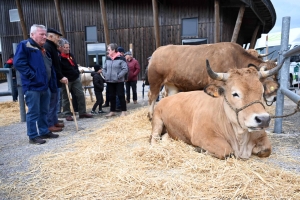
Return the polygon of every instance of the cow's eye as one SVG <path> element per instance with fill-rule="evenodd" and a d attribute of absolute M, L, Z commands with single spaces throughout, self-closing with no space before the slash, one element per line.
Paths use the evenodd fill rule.
<path fill-rule="evenodd" d="M 231 94 L 234 96 L 232 97 L 238 97 L 240 96 L 236 93 Z"/>

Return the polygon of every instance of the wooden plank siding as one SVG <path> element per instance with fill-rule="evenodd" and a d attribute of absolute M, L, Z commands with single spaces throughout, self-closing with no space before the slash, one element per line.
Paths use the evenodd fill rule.
<path fill-rule="evenodd" d="M 153 24 L 152 0 L 129 0 L 125 1 L 115 0 L 104 0 L 105 4 L 109 30 L 110 41 L 124 47 L 125 51 L 129 51 L 129 45 L 133 43 L 133 52 L 134 56 L 139 62 L 142 68 L 138 78 L 141 79 L 144 74 L 147 63 L 147 57 L 151 56 L 155 48 L 155 38 Z M 159 0 L 158 3 L 161 45 L 173 44 L 178 45 L 182 43 L 182 39 L 187 39 L 181 36 L 181 22 L 183 18 L 191 18 L 198 17 L 198 36 L 186 38 L 208 38 L 208 43 L 214 43 L 214 0 L 203 0 L 199 1 L 191 0 Z M 85 26 L 97 26 L 98 42 L 103 43 L 105 41 L 99 0 L 59 0 L 66 36 L 70 43 L 71 50 L 79 64 L 85 66 L 86 61 L 85 44 Z M 28 32 L 32 24 L 40 24 L 57 29 L 59 29 L 54 0 L 22 0 L 21 3 L 23 10 L 24 18 Z M 15 1 L 11 0 L 1 0 L 0 8 L 2 20 L 0 27 L 0 35 L 2 43 L 2 54 L 3 62 L 12 52 L 12 43 L 19 43 L 22 39 L 22 31 L 19 22 L 9 22 L 9 9 L 16 9 Z M 228 8 L 224 9 L 220 8 L 220 23 L 221 41 L 230 41 L 238 12 Z M 227 3 L 223 1 L 219 3 Z"/>

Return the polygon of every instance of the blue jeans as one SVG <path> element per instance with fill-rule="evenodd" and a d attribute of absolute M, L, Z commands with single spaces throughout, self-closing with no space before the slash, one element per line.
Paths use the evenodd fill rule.
<path fill-rule="evenodd" d="M 25 95 L 25 99 L 28 110 L 26 114 L 27 134 L 28 135 L 30 139 L 32 139 L 40 135 L 44 135 L 48 133 L 50 131 L 48 130 L 47 115 L 49 110 L 50 96 L 50 91 L 49 89 L 46 91 L 26 91 Z"/>
<path fill-rule="evenodd" d="M 50 98 L 49 111 L 47 116 L 48 122 L 48 127 L 51 127 L 58 123 L 57 107 L 59 100 L 59 88 L 57 88 L 57 93 L 50 93 Z"/>

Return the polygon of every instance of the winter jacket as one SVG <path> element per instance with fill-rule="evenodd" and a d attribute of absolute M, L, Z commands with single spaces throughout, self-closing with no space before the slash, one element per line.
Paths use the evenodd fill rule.
<path fill-rule="evenodd" d="M 128 71 L 127 63 L 126 62 L 125 58 L 119 55 L 113 61 L 108 55 L 107 57 L 103 67 L 103 74 L 105 78 L 106 82 L 115 83 L 120 82 L 124 82 L 125 80 L 125 75 Z"/>
<path fill-rule="evenodd" d="M 60 88 L 62 87 L 62 83 L 59 81 L 64 77 L 61 71 L 60 62 L 59 52 L 58 51 L 57 46 L 53 41 L 49 40 L 48 39 L 44 45 L 44 47 L 49 54 L 50 52 L 51 60 L 52 58 L 52 63 L 54 67 L 56 74 L 57 80 L 57 84 L 58 88 Z"/>
<path fill-rule="evenodd" d="M 93 72 L 92 71 L 91 75 L 93 78 L 94 91 L 97 92 L 102 92 L 104 89 L 104 84 L 105 80 L 104 79 L 99 73 Z"/>
<path fill-rule="evenodd" d="M 127 59 L 127 63 L 129 70 L 128 77 L 128 81 L 137 81 L 139 72 L 140 72 L 140 66 L 137 60 L 133 58 L 129 61 Z"/>
<path fill-rule="evenodd" d="M 16 52 L 14 58 L 14 67 L 21 73 L 22 86 L 24 94 L 27 90 L 38 91 L 46 91 L 49 87 L 52 93 L 53 92 L 57 91 L 56 76 L 55 71 L 53 65 L 51 67 L 51 77 L 49 81 L 46 66 L 44 60 L 44 56 L 49 57 L 47 58 L 50 62 L 51 60 L 50 56 L 47 52 L 43 53 L 42 52 L 43 49 L 32 39 L 30 38 L 20 42 L 17 47 Z"/>
<path fill-rule="evenodd" d="M 74 58 L 73 54 L 70 53 L 68 59 L 60 56 L 60 61 L 61 71 L 63 75 L 63 76 L 67 77 L 69 82 L 72 82 L 79 78 L 80 73 L 78 67 L 78 66 Z M 72 66 L 69 61 L 70 58 L 75 65 L 76 66 Z"/>

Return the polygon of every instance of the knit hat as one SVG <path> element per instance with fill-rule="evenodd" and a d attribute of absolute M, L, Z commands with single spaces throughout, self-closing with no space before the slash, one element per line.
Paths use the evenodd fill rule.
<path fill-rule="evenodd" d="M 118 52 L 122 53 L 120 52 L 123 52 L 124 54 L 125 51 L 123 47 L 119 47 L 117 48 Z"/>
<path fill-rule="evenodd" d="M 127 51 L 124 55 L 124 56 L 128 55 L 132 55 L 133 54 L 129 51 Z"/>
<path fill-rule="evenodd" d="M 102 69 L 102 66 L 97 64 L 94 66 L 94 71 L 97 72 L 101 69 Z"/>

